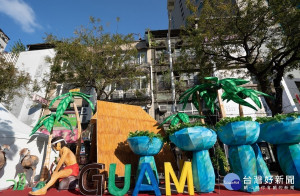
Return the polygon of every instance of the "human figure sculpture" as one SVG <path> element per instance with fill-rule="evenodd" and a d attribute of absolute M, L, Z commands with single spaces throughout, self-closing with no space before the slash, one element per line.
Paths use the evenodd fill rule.
<path fill-rule="evenodd" d="M 59 153 L 60 158 L 55 170 L 52 175 L 50 181 L 42 188 L 38 190 L 33 192 L 33 191 L 29 192 L 29 194 L 34 195 L 43 195 L 47 193 L 47 189 L 53 185 L 58 179 L 62 179 L 71 176 L 78 176 L 79 172 L 79 167 L 76 160 L 76 156 L 74 154 L 70 149 L 65 146 L 66 145 L 65 140 L 61 137 L 56 137 L 51 140 L 51 144 L 54 150 L 58 151 Z M 63 164 L 65 164 L 65 168 L 61 170 L 59 170 Z"/>
<path fill-rule="evenodd" d="M 22 165 L 25 175 L 27 175 L 27 173 L 28 169 L 32 169 L 32 174 L 29 185 L 31 186 L 33 183 L 33 179 L 35 175 L 36 167 L 39 161 L 39 159 L 38 157 L 34 155 L 30 155 L 30 150 L 27 148 L 23 148 L 20 152 L 20 159 L 19 163 Z"/>

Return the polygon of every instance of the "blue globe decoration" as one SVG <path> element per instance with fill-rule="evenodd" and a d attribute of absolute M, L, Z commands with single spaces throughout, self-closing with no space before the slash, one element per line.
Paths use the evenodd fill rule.
<path fill-rule="evenodd" d="M 150 138 L 147 136 L 138 136 L 136 137 L 131 137 L 127 139 L 127 141 L 131 149 L 135 154 L 143 156 L 151 156 L 155 155 L 159 153 L 163 146 L 163 142 L 159 138 L 153 137 L 154 138 Z"/>
<path fill-rule="evenodd" d="M 215 144 L 217 137 L 216 133 L 212 130 L 208 128 L 199 126 L 191 127 L 181 129 L 168 137 L 178 148 L 187 151 L 193 151 L 192 169 L 194 185 L 197 191 L 206 193 L 214 191 L 215 183 L 215 175 L 214 171 L 209 154 L 208 149 L 212 147 Z"/>
<path fill-rule="evenodd" d="M 259 136 L 260 130 L 260 126 L 258 122 L 252 121 L 239 121 L 235 122 L 229 123 L 219 128 L 222 129 L 217 131 L 218 136 L 223 143 L 229 145 L 229 159 L 231 167 L 234 173 L 238 175 L 242 180 L 246 176 L 252 178 L 251 183 L 244 186 L 244 181 L 242 181 L 241 186 L 241 190 L 247 192 L 255 192 L 259 191 L 259 187 L 257 183 L 255 183 L 254 178 L 257 174 L 257 166 L 255 153 L 251 145 L 255 143 Z"/>
<path fill-rule="evenodd" d="M 138 177 L 141 169 L 142 163 L 149 163 L 155 175 L 158 182 L 159 182 L 159 179 L 157 169 L 154 158 L 153 156 L 159 153 L 163 146 L 163 143 L 161 139 L 155 137 L 151 138 L 147 136 L 138 136 L 134 137 L 131 137 L 127 139 L 127 141 L 131 149 L 135 154 L 140 155 L 140 157 L 138 165 L 137 174 Z M 143 184 L 151 184 L 151 181 L 147 173 L 146 174 L 143 180 Z"/>
<path fill-rule="evenodd" d="M 288 117 L 278 122 L 274 121 L 268 122 L 261 125 L 263 127 L 261 131 L 260 138 L 272 144 L 276 144 L 277 148 L 277 155 L 280 166 L 285 175 L 294 176 L 295 181 L 294 186 L 296 189 L 300 189 L 300 143 L 299 145 L 300 139 L 300 117 L 296 118 Z"/>
<path fill-rule="evenodd" d="M 236 122 L 228 123 L 228 124 L 219 128 L 222 130 L 217 131 L 218 136 L 223 143 L 227 145 L 239 145 L 252 144 L 256 142 L 259 136 L 260 132 L 260 126 L 258 122 L 252 121 L 240 121 Z"/>

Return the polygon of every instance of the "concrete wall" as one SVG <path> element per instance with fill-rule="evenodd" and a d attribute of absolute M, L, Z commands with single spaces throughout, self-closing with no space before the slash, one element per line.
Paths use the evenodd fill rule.
<path fill-rule="evenodd" d="M 44 58 L 49 57 L 53 58 L 55 54 L 54 49 L 45 49 L 43 50 L 38 50 L 21 52 L 18 60 L 15 66 L 20 70 L 28 72 L 30 75 L 32 80 L 36 80 L 41 86 L 42 79 L 45 77 L 44 74 L 50 74 L 50 65 Z M 36 103 L 31 100 L 34 94 L 29 91 L 24 89 L 19 89 L 22 93 L 22 97 L 15 97 L 11 105 L 11 112 L 20 120 L 26 124 L 30 126 L 34 126 L 39 118 L 41 113 L 42 105 Z M 46 98 L 46 87 L 42 87 L 36 94 L 42 97 Z"/>
<path fill-rule="evenodd" d="M 298 70 L 294 70 L 296 71 L 291 72 L 294 76 L 293 80 L 287 77 L 283 77 L 282 84 L 283 88 L 284 86 L 283 97 L 283 112 L 286 113 L 299 112 L 300 110 L 300 105 L 296 99 L 296 93 L 299 97 L 300 95 L 300 93 L 298 88 L 297 87 L 295 82 L 300 82 L 300 73 Z"/>

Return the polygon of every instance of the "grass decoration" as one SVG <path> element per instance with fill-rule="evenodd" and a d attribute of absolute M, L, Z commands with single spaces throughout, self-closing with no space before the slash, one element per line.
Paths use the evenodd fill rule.
<path fill-rule="evenodd" d="M 171 121 L 170 126 L 175 126 L 181 122 L 185 123 L 189 123 L 190 122 L 190 118 L 205 118 L 205 116 L 197 115 L 190 115 L 180 112 L 179 113 L 173 114 L 167 117 L 158 127 L 161 127 L 162 126 L 169 121 Z"/>
<path fill-rule="evenodd" d="M 169 137 L 167 136 L 174 134 L 175 132 L 180 130 L 184 128 L 199 126 L 210 128 L 212 127 L 206 124 L 204 124 L 200 122 L 196 122 L 192 123 L 188 122 L 189 123 L 180 123 L 174 126 L 170 126 L 170 128 L 166 130 L 167 138 Z"/>
<path fill-rule="evenodd" d="M 220 127 L 227 125 L 229 123 L 241 121 L 253 121 L 252 118 L 253 117 L 242 117 L 238 116 L 236 117 L 227 117 L 220 120 L 220 121 L 216 123 L 215 128 L 216 131 L 220 131 L 221 130 Z"/>
<path fill-rule="evenodd" d="M 164 142 L 165 140 L 163 136 L 160 135 L 162 134 L 157 133 L 157 134 L 153 132 L 151 132 L 148 130 L 137 130 L 134 132 L 130 132 L 128 136 L 128 138 L 135 137 L 144 136 L 148 136 L 150 139 L 151 142 L 154 137 L 155 137 L 159 139 Z"/>
<path fill-rule="evenodd" d="M 290 113 L 288 114 L 278 114 L 273 117 L 256 117 L 258 118 L 254 121 L 256 121 L 262 124 L 265 123 L 273 121 L 275 121 L 279 122 L 285 119 L 290 117 L 291 118 L 295 119 L 299 117 L 300 115 L 300 113 Z"/>

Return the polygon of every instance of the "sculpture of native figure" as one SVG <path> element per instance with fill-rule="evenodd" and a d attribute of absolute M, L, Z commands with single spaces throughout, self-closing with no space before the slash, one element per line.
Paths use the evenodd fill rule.
<path fill-rule="evenodd" d="M 78 176 L 79 174 L 79 165 L 77 164 L 76 157 L 72 151 L 67 147 L 66 148 L 66 143 L 64 139 L 63 138 L 59 136 L 60 137 L 56 137 L 51 140 L 51 144 L 54 150 L 59 152 L 60 159 L 59 160 L 55 170 L 52 175 L 50 181 L 42 188 L 38 190 L 29 192 L 29 194 L 34 195 L 43 195 L 47 193 L 47 189 L 53 185 L 58 179 L 61 179 L 66 178 L 70 176 Z M 59 170 L 64 163 L 65 165 L 64 169 Z"/>

